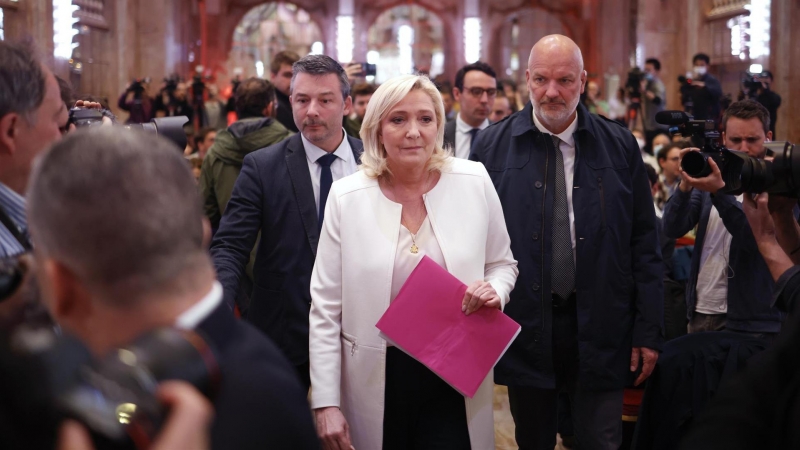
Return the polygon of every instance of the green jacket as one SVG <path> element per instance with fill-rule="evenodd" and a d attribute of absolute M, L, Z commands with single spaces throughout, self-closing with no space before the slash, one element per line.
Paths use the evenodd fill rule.
<path fill-rule="evenodd" d="M 249 118 L 240 120 L 232 124 L 225 130 L 218 133 L 214 144 L 209 150 L 202 164 L 199 186 L 205 214 L 209 219 L 213 229 L 218 228 L 223 214 L 232 194 L 233 189 L 242 167 L 244 157 L 253 151 L 273 145 L 295 134 L 272 118 Z M 246 273 L 249 279 L 253 280 L 253 266 L 255 259 L 255 253 L 258 246 L 258 239 L 251 253 L 251 257 L 246 269 Z"/>
<path fill-rule="evenodd" d="M 218 133 L 215 142 L 208 152 L 202 164 L 199 185 L 205 213 L 209 219 L 213 229 L 218 227 L 226 206 L 231 196 L 234 185 L 241 169 L 244 157 L 254 151 L 277 143 L 294 134 L 277 121 L 271 118 L 249 118 L 237 121 L 225 130 Z"/>

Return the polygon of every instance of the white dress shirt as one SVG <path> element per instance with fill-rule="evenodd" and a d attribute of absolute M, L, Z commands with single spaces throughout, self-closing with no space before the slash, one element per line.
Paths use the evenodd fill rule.
<path fill-rule="evenodd" d="M 566 191 L 568 206 L 570 225 L 570 230 L 573 252 L 575 252 L 576 247 L 575 218 L 572 199 L 573 195 L 574 171 L 576 151 L 575 144 L 575 140 L 573 135 L 577 128 L 578 119 L 577 114 L 571 124 L 561 133 L 557 135 L 560 140 L 560 144 L 559 149 L 562 153 L 564 162 L 564 169 L 566 185 Z M 538 119 L 533 112 L 533 121 L 536 127 L 541 133 L 552 134 Z"/>
<path fill-rule="evenodd" d="M 214 311 L 223 300 L 223 290 L 221 285 L 218 281 L 214 281 L 211 290 L 206 296 L 180 315 L 177 319 L 175 325 L 178 328 L 188 330 L 194 329 Z"/>
<path fill-rule="evenodd" d="M 338 147 L 333 153 L 338 158 L 330 165 L 333 181 L 336 181 L 357 171 L 357 163 L 346 134 L 343 129 L 343 139 Z M 302 140 L 307 158 L 312 184 L 317 211 L 319 211 L 320 199 L 320 177 L 322 172 L 322 168 L 317 162 L 318 159 L 328 153 L 307 140 L 301 133 Z"/>
<path fill-rule="evenodd" d="M 456 128 L 454 157 L 464 159 L 468 159 L 469 157 L 471 146 L 471 136 L 470 131 L 474 128 L 462 120 L 459 113 L 456 117 Z M 477 128 L 482 130 L 490 125 L 489 119 L 485 119 L 483 123 Z"/>
<path fill-rule="evenodd" d="M 695 310 L 700 313 L 707 314 L 727 314 L 727 303 L 729 256 L 732 237 L 725 226 L 716 207 L 712 207 L 710 213 L 701 255 L 700 264 L 696 285 L 697 295 Z M 735 200 L 742 202 L 744 196 L 738 195 Z"/>

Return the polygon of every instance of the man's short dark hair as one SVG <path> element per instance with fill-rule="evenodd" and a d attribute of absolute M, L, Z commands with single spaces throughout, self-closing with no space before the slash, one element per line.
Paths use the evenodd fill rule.
<path fill-rule="evenodd" d="M 659 60 L 655 58 L 650 58 L 645 61 L 645 64 L 652 64 L 656 71 L 660 71 L 661 69 L 661 64 Z"/>
<path fill-rule="evenodd" d="M 692 60 L 693 65 L 696 61 L 700 60 L 705 61 L 706 65 L 710 65 L 710 58 L 707 54 L 703 53 L 699 53 L 695 54 Z"/>
<path fill-rule="evenodd" d="M 658 151 L 656 156 L 658 161 L 665 161 L 668 155 L 671 150 L 676 149 L 680 150 L 683 148 L 680 143 L 673 142 L 673 143 L 668 144 L 663 147 Z"/>
<path fill-rule="evenodd" d="M 484 73 L 490 76 L 495 79 L 497 78 L 495 71 L 487 64 L 478 60 L 477 62 L 464 66 L 456 73 L 455 82 L 455 88 L 459 90 L 459 91 L 463 91 L 464 87 L 464 79 L 467 72 L 474 71 L 479 71 Z"/>
<path fill-rule="evenodd" d="M 46 84 L 45 72 L 41 63 L 37 57 L 37 53 L 30 44 L 16 43 L 5 41 L 0 41 L 0 118 L 10 113 L 16 113 L 24 115 L 29 121 L 33 118 L 31 113 L 40 107 L 44 99 Z"/>
<path fill-rule="evenodd" d="M 197 145 L 198 144 L 205 140 L 208 135 L 209 134 L 217 131 L 216 129 L 209 127 L 204 127 L 199 130 L 194 136 L 195 140 L 195 149 Z"/>
<path fill-rule="evenodd" d="M 264 111 L 270 103 L 275 102 L 275 88 L 269 81 L 255 77 L 251 77 L 241 82 L 235 93 L 235 106 L 237 115 L 239 119 L 255 117 L 264 117 Z"/>
<path fill-rule="evenodd" d="M 180 150 L 168 140 L 148 133 L 120 130 L 114 127 L 88 127 L 69 134 L 46 152 L 35 166 L 27 192 L 29 221 L 37 251 L 62 263 L 84 282 L 107 291 L 109 300 L 125 304 L 176 280 L 181 274 L 193 273 L 210 263 L 203 247 L 202 207 L 197 195 L 195 179 Z"/>
<path fill-rule="evenodd" d="M 347 75 L 344 69 L 340 64 L 330 57 L 325 55 L 308 55 L 298 60 L 293 66 L 292 69 L 293 76 L 291 81 L 290 92 L 293 92 L 295 80 L 299 73 L 305 73 L 316 76 L 322 76 L 330 74 L 335 74 L 339 79 L 343 99 L 346 99 L 350 94 L 351 89 Z"/>
<path fill-rule="evenodd" d="M 366 96 L 374 94 L 377 88 L 374 84 L 368 83 L 360 83 L 353 86 L 351 92 L 351 97 L 355 100 L 359 96 Z"/>
<path fill-rule="evenodd" d="M 62 100 L 65 104 L 67 109 L 69 109 L 74 105 L 75 101 L 74 96 L 74 92 L 71 83 L 57 75 L 55 77 L 57 81 L 59 86 L 60 94 Z"/>
<path fill-rule="evenodd" d="M 274 56 L 270 64 L 270 70 L 273 75 L 277 74 L 279 72 L 282 65 L 287 65 L 291 66 L 301 58 L 297 53 L 290 51 L 281 51 Z"/>
<path fill-rule="evenodd" d="M 744 120 L 748 120 L 754 118 L 758 118 L 762 123 L 765 136 L 770 130 L 770 116 L 768 110 L 761 104 L 753 100 L 748 99 L 732 103 L 724 112 L 722 120 L 722 128 L 724 132 L 726 130 L 727 122 L 729 118 L 733 117 Z"/>

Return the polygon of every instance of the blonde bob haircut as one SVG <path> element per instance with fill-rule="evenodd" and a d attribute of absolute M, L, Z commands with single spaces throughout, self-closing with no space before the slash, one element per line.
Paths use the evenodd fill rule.
<path fill-rule="evenodd" d="M 444 105 L 440 94 L 438 90 L 428 77 L 421 75 L 403 75 L 391 79 L 381 85 L 375 92 L 369 102 L 361 128 L 360 135 L 363 142 L 364 151 L 361 157 L 361 168 L 370 178 L 380 178 L 391 174 L 388 164 L 386 151 L 379 138 L 381 131 L 381 122 L 385 116 L 413 90 L 421 90 L 431 98 L 434 108 L 437 126 L 437 135 L 434 150 L 427 164 L 427 170 L 432 171 L 440 171 L 446 164 L 451 153 L 443 147 L 445 120 Z"/>

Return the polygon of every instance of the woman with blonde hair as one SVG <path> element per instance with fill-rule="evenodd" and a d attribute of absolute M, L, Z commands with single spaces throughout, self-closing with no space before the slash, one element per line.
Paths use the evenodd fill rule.
<path fill-rule="evenodd" d="M 333 184 L 328 200 L 311 285 L 310 342 L 311 400 L 319 435 L 326 449 L 346 450 L 407 449 L 494 449 L 492 393 L 493 378 L 490 372 L 473 398 L 465 398 L 426 367 L 381 338 L 375 326 L 421 258 L 427 256 L 469 286 L 460 309 L 468 315 L 480 308 L 502 308 L 507 302 L 518 273 L 498 196 L 483 165 L 454 158 L 442 147 L 445 121 L 441 96 L 431 81 L 423 76 L 406 75 L 391 79 L 378 88 L 369 103 L 360 134 L 365 146 L 360 171 Z"/>

